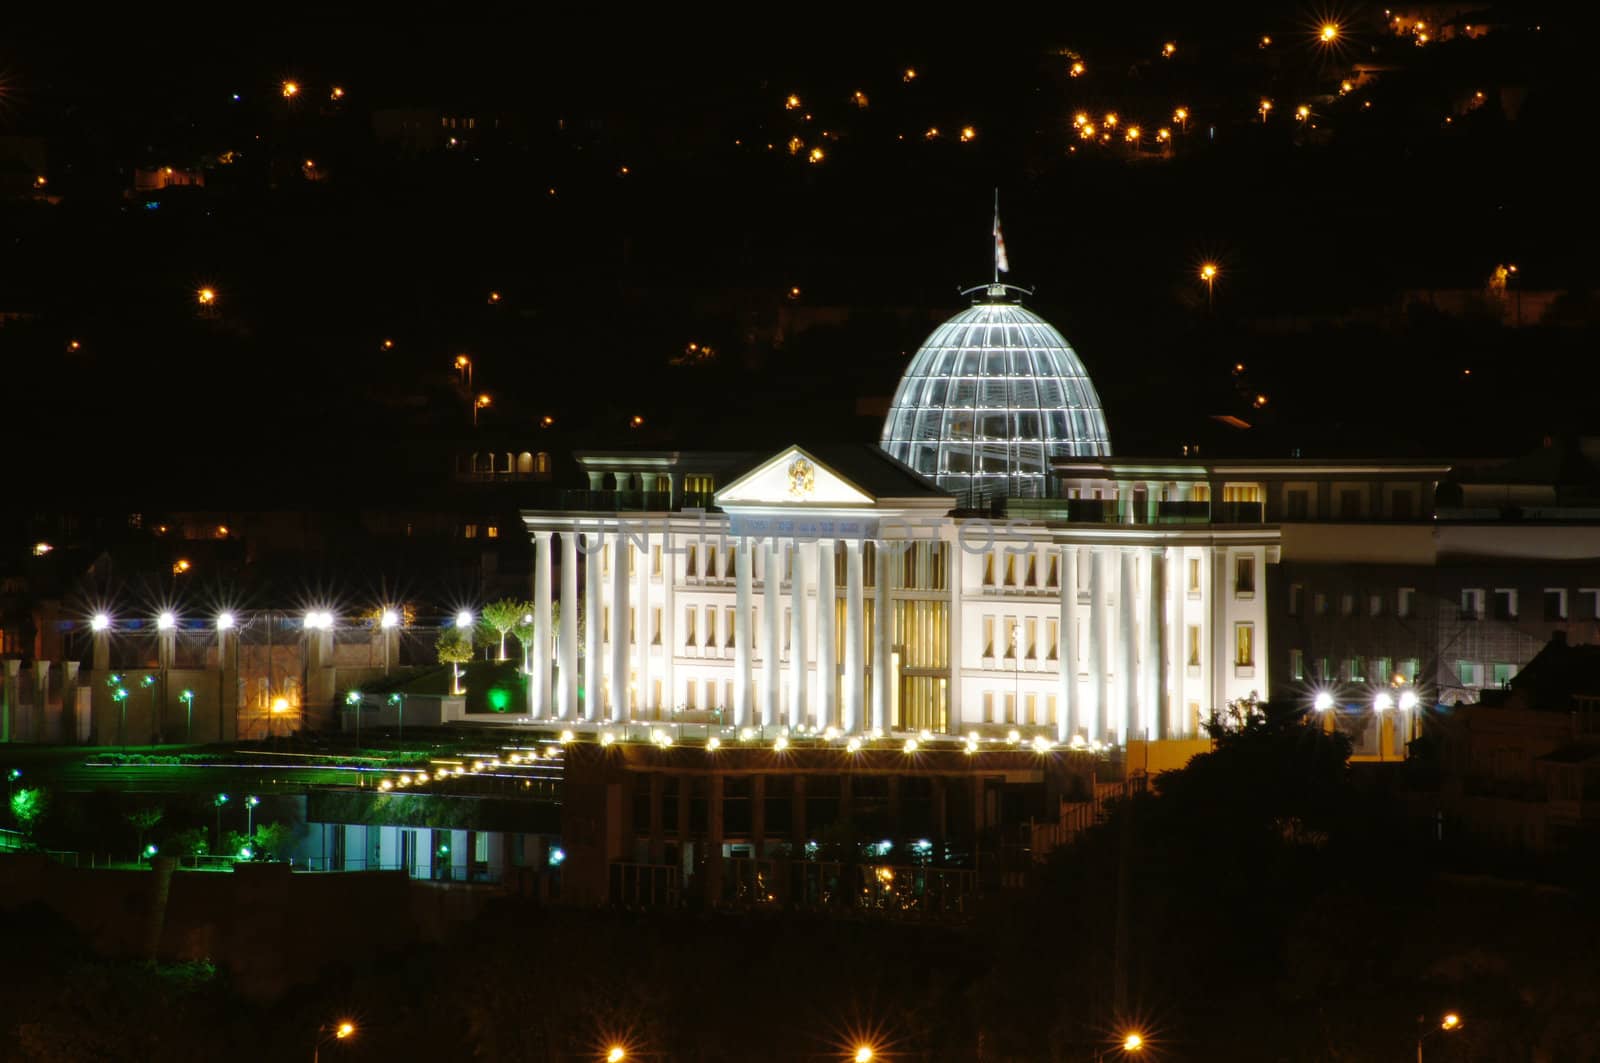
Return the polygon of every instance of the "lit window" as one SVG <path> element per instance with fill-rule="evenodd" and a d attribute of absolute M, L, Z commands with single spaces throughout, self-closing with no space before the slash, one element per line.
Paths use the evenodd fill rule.
<path fill-rule="evenodd" d="M 1046 659 L 1052 661 L 1058 660 L 1059 623 L 1056 618 L 1046 618 L 1046 642 L 1047 654 Z"/>
<path fill-rule="evenodd" d="M 486 537 L 490 539 L 494 539 L 498 538 L 499 532 L 498 526 L 492 524 L 486 526 Z"/>
<path fill-rule="evenodd" d="M 1295 681 L 1303 681 L 1305 677 L 1305 666 L 1304 651 L 1300 649 L 1290 649 L 1290 668 L 1291 678 Z"/>
<path fill-rule="evenodd" d="M 691 578 L 698 575 L 697 568 L 697 547 L 689 544 L 686 548 L 686 553 L 685 572 L 686 576 Z"/>
<path fill-rule="evenodd" d="M 1027 658 L 1031 660 L 1037 660 L 1037 645 L 1038 623 L 1036 617 L 1027 617 L 1025 627 L 1025 634 L 1027 650 Z"/>
<path fill-rule="evenodd" d="M 1255 662 L 1254 653 L 1254 625 L 1250 623 L 1237 623 L 1235 627 L 1235 666 L 1240 667 L 1253 667 Z"/>
<path fill-rule="evenodd" d="M 697 645 L 695 628 L 697 612 L 697 607 L 690 606 L 685 609 L 685 623 L 684 646 L 691 647 Z"/>
<path fill-rule="evenodd" d="M 1187 662 L 1189 667 L 1199 667 L 1201 663 L 1201 629 L 1199 625 L 1187 625 L 1187 643 L 1188 647 Z"/>
<path fill-rule="evenodd" d="M 1191 557 L 1188 561 L 1188 595 L 1197 596 L 1201 593 L 1201 559 Z"/>
<path fill-rule="evenodd" d="M 987 615 L 982 618 L 983 646 L 983 657 L 991 659 L 994 655 L 994 616 Z"/>
<path fill-rule="evenodd" d="M 466 524 L 463 529 L 463 537 L 467 539 L 476 539 L 478 532 L 478 526 L 475 524 Z"/>

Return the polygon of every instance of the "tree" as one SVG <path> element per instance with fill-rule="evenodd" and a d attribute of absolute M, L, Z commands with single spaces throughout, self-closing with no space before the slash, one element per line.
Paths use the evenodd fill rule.
<path fill-rule="evenodd" d="M 256 826 L 254 839 L 239 831 L 228 831 L 226 852 L 242 859 L 257 860 L 277 860 L 282 858 L 292 839 L 292 831 L 288 825 L 278 822 L 263 822 Z M 248 857 L 242 856 L 246 849 L 251 853 Z"/>
<path fill-rule="evenodd" d="M 148 832 L 159 824 L 163 817 L 165 811 L 159 806 L 147 806 L 133 811 L 126 814 L 126 819 L 135 828 L 138 837 L 137 848 L 141 853 L 144 849 L 146 836 Z"/>
<path fill-rule="evenodd" d="M 472 642 L 470 630 L 457 627 L 453 627 L 442 630 L 436 644 L 437 657 L 441 664 L 450 664 L 452 668 L 452 693 L 460 694 L 460 665 L 468 663 L 472 656 Z"/>
<path fill-rule="evenodd" d="M 191 827 L 176 832 L 168 839 L 167 847 L 173 854 L 188 855 L 205 855 L 209 849 L 209 841 L 207 831 L 202 827 Z"/>
<path fill-rule="evenodd" d="M 507 598 L 490 603 L 482 608 L 479 618 L 479 624 L 486 632 L 498 637 L 498 660 L 505 661 L 505 637 L 524 622 L 524 618 L 534 616 L 534 603 Z"/>
<path fill-rule="evenodd" d="M 13 818 L 23 832 L 31 835 L 49 807 L 49 797 L 47 792 L 39 788 L 24 788 L 14 791 L 10 801 L 10 807 Z"/>

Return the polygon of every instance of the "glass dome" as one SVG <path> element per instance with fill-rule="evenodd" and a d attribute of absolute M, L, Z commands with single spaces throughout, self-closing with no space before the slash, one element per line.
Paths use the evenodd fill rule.
<path fill-rule="evenodd" d="M 1098 396 L 1078 356 L 1057 330 L 1037 315 L 1014 303 L 1001 301 L 1003 293 L 990 288 L 989 298 L 954 316 L 933 331 L 910 362 L 894 395 L 879 444 L 887 453 L 934 480 L 965 505 L 982 505 L 1001 497 L 1041 497 L 1047 495 L 1052 459 L 1109 455 L 1108 429 Z"/>

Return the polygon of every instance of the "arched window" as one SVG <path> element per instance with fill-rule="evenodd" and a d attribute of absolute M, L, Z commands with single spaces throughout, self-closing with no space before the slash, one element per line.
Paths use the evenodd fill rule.
<path fill-rule="evenodd" d="M 550 472 L 551 458 L 549 452 L 539 452 L 535 458 L 535 470 L 537 473 L 546 474 Z"/>
<path fill-rule="evenodd" d="M 504 456 L 504 467 L 500 471 L 509 475 L 515 471 L 515 460 L 512 453 L 508 452 Z"/>
<path fill-rule="evenodd" d="M 516 470 L 517 474 L 530 474 L 534 472 L 534 456 L 529 452 L 521 452 L 518 456 Z"/>
<path fill-rule="evenodd" d="M 494 455 L 491 453 L 479 453 L 474 455 L 474 471 L 478 473 L 492 474 L 494 470 Z"/>

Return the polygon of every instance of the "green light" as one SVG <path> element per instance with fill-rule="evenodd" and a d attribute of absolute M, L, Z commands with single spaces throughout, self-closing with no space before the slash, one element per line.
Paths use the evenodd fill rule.
<path fill-rule="evenodd" d="M 360 692 L 356 690 L 351 690 L 346 697 L 346 704 L 353 706 L 361 704 L 362 696 Z"/>
<path fill-rule="evenodd" d="M 437 855 L 443 857 L 449 855 L 450 850 L 448 844 L 441 844 L 437 851 Z"/>
<path fill-rule="evenodd" d="M 214 804 L 220 807 L 222 805 L 229 801 L 229 795 L 225 793 L 219 793 L 214 800 Z"/>
<path fill-rule="evenodd" d="M 158 853 L 158 847 L 154 844 L 148 844 L 144 850 L 144 856 L 148 858 L 152 857 Z"/>
<path fill-rule="evenodd" d="M 510 697 L 508 692 L 501 688 L 494 688 L 487 692 L 486 698 L 489 705 L 495 712 L 505 712 L 510 703 Z"/>
<path fill-rule="evenodd" d="M 127 699 L 129 695 L 127 689 L 119 686 L 112 694 L 114 701 L 121 702 Z"/>
<path fill-rule="evenodd" d="M 253 808 L 258 806 L 260 802 L 260 798 L 254 795 L 247 796 L 246 803 Z"/>
<path fill-rule="evenodd" d="M 13 767 L 8 773 L 8 779 L 14 782 L 22 776 L 22 770 Z"/>
<path fill-rule="evenodd" d="M 247 845 L 240 848 L 237 854 L 238 858 L 246 861 L 253 859 L 254 854 L 253 849 Z"/>
<path fill-rule="evenodd" d="M 180 700 L 187 702 L 192 702 L 195 696 L 193 691 L 189 689 L 184 689 L 179 696 Z"/>
<path fill-rule="evenodd" d="M 388 702 L 393 705 L 397 705 L 401 702 L 402 696 L 399 692 L 389 694 Z"/>
<path fill-rule="evenodd" d="M 114 689 L 120 686 L 123 682 L 123 678 L 121 674 L 114 673 L 109 675 L 106 682 L 108 687 Z"/>
<path fill-rule="evenodd" d="M 148 687 L 155 685 L 156 681 L 155 677 L 151 674 L 147 674 L 141 678 L 141 685 Z"/>

